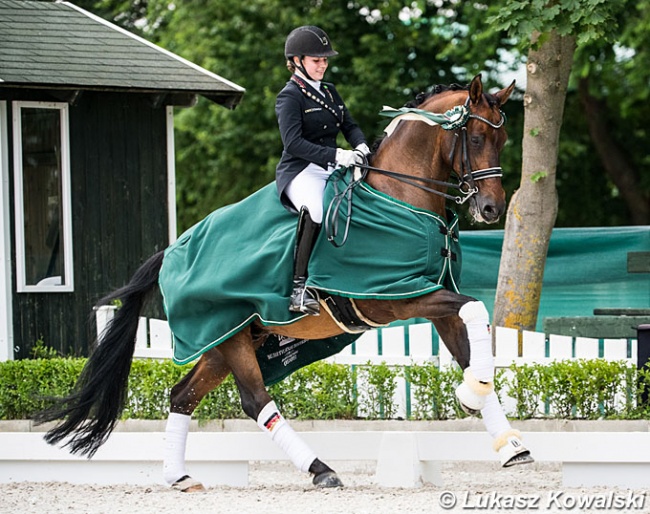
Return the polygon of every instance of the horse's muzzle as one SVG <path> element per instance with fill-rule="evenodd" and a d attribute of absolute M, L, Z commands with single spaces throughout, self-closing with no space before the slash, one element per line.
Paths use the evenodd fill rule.
<path fill-rule="evenodd" d="M 488 224 L 492 224 L 497 223 L 505 211 L 505 201 L 497 201 L 492 198 L 488 198 L 478 195 L 473 197 L 470 203 L 470 212 L 476 221 Z"/>

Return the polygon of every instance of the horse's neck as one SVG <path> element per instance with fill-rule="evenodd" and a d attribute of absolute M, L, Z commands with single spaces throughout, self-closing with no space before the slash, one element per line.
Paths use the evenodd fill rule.
<path fill-rule="evenodd" d="M 432 178 L 438 180 L 447 180 L 449 175 L 444 166 L 439 140 L 438 127 L 431 127 L 419 121 L 408 121 L 401 123 L 397 130 L 381 146 L 373 162 L 374 167 L 418 177 Z M 371 173 L 368 178 L 368 183 L 376 189 L 390 196 L 419 208 L 435 212 L 444 216 L 445 208 L 445 201 L 443 197 L 378 173 Z M 439 187 L 429 184 L 419 183 L 431 188 L 439 189 Z"/>

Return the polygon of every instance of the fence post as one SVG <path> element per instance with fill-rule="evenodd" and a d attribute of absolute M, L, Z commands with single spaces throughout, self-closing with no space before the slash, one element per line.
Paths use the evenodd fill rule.
<path fill-rule="evenodd" d="M 646 371 L 650 372 L 650 324 L 642 324 L 637 327 L 637 369 L 640 370 L 645 367 Z M 646 384 L 646 389 L 643 390 L 640 400 L 644 405 L 648 405 L 648 392 L 647 387 L 650 387 L 650 384 Z M 638 380 L 644 380 L 641 376 Z"/>
<path fill-rule="evenodd" d="M 412 432 L 397 432 L 385 432 L 382 436 L 377 460 L 376 479 L 378 485 L 385 487 L 418 487 L 422 485 L 422 477 L 416 438 Z"/>
<path fill-rule="evenodd" d="M 118 308 L 114 305 L 103 305 L 98 307 L 94 307 L 96 314 L 96 320 L 97 340 L 99 344 L 101 342 L 101 338 L 109 322 L 114 318 L 115 312 Z"/>

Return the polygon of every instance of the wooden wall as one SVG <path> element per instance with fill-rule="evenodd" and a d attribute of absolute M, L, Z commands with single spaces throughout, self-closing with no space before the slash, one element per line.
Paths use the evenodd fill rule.
<path fill-rule="evenodd" d="M 84 92 L 70 110 L 70 130 L 74 271 L 75 292 L 71 293 L 13 293 L 15 359 L 28 357 L 35 342 L 40 339 L 66 355 L 87 355 L 94 333 L 94 326 L 88 322 L 95 302 L 108 292 L 126 283 L 138 266 L 152 254 L 165 248 L 168 242 L 166 115 L 164 106 L 153 108 L 150 95 L 104 92 Z M 146 312 L 162 314 L 159 302 Z"/>

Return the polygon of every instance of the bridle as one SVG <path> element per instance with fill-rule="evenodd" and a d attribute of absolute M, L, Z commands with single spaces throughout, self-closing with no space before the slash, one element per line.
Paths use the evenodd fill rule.
<path fill-rule="evenodd" d="M 436 123 L 446 130 L 455 130 L 453 143 L 449 155 L 449 160 L 452 166 L 452 173 L 458 178 L 458 183 L 454 183 L 387 170 L 369 165 L 365 155 L 363 164 L 355 164 L 353 178 L 343 191 L 339 193 L 337 183 L 334 183 L 335 192 L 333 200 L 328 207 L 325 219 L 325 227 L 329 242 L 338 247 L 343 245 L 347 239 L 352 212 L 352 190 L 362 182 L 370 171 L 390 177 L 425 191 L 441 196 L 458 204 L 462 205 L 479 191 L 476 182 L 490 178 L 499 178 L 503 175 L 502 168 L 498 166 L 472 171 L 467 141 L 468 135 L 466 126 L 469 119 L 477 119 L 495 129 L 501 128 L 506 120 L 505 114 L 499 109 L 500 119 L 495 123 L 477 114 L 472 113 L 469 108 L 470 98 L 469 95 L 463 106 L 457 106 L 446 112 L 455 114 L 462 113 L 453 122 L 443 123 Z M 335 240 L 338 233 L 338 215 L 342 204 L 347 198 L 346 224 L 342 242 L 338 244 Z M 460 172 L 453 168 L 454 159 L 459 139 L 461 143 L 461 167 Z M 428 185 L 445 187 L 457 190 L 459 194 L 456 196 L 434 189 Z M 444 116 L 433 114 L 438 117 Z"/>
<path fill-rule="evenodd" d="M 501 178 L 503 174 L 501 166 L 487 168 L 479 170 L 472 170 L 469 155 L 467 140 L 468 136 L 466 123 L 454 133 L 454 141 L 449 155 L 449 159 L 453 166 L 454 158 L 459 137 L 459 129 L 461 134 L 461 167 L 460 174 L 454 170 L 455 175 L 459 177 L 459 191 L 467 196 L 460 201 L 456 200 L 457 203 L 461 204 L 479 191 L 475 184 L 476 181 L 492 178 Z M 498 123 L 494 123 L 487 119 L 477 114 L 470 113 L 468 118 L 476 119 L 485 123 L 489 126 L 495 129 L 499 129 L 504 125 L 506 118 L 503 112 L 499 109 L 500 118 Z M 470 98 L 468 97 L 464 105 L 469 110 L 469 104 Z M 462 186 L 468 185 L 467 193 L 463 192 Z"/>
<path fill-rule="evenodd" d="M 458 205 L 462 205 L 474 195 L 478 193 L 477 181 L 492 178 L 499 178 L 503 175 L 501 166 L 492 167 L 472 171 L 467 141 L 468 137 L 467 126 L 468 119 L 476 119 L 485 123 L 495 129 L 501 128 L 506 120 L 505 114 L 499 109 L 500 119 L 495 123 L 482 116 L 472 113 L 469 108 L 470 99 L 469 95 L 463 106 L 454 107 L 451 111 L 456 111 L 460 110 L 464 113 L 459 123 L 449 124 L 440 123 L 440 127 L 446 130 L 455 130 L 453 143 L 449 155 L 449 160 L 452 164 L 452 173 L 458 178 L 458 183 L 447 182 L 429 178 L 400 173 L 370 166 L 367 162 L 354 166 L 363 169 L 362 175 L 364 179 L 368 171 L 376 172 L 453 201 Z M 461 167 L 460 172 L 453 168 L 454 159 L 459 139 L 461 143 Z M 435 185 L 457 190 L 461 194 L 457 196 L 451 195 L 424 185 L 425 184 Z"/>

